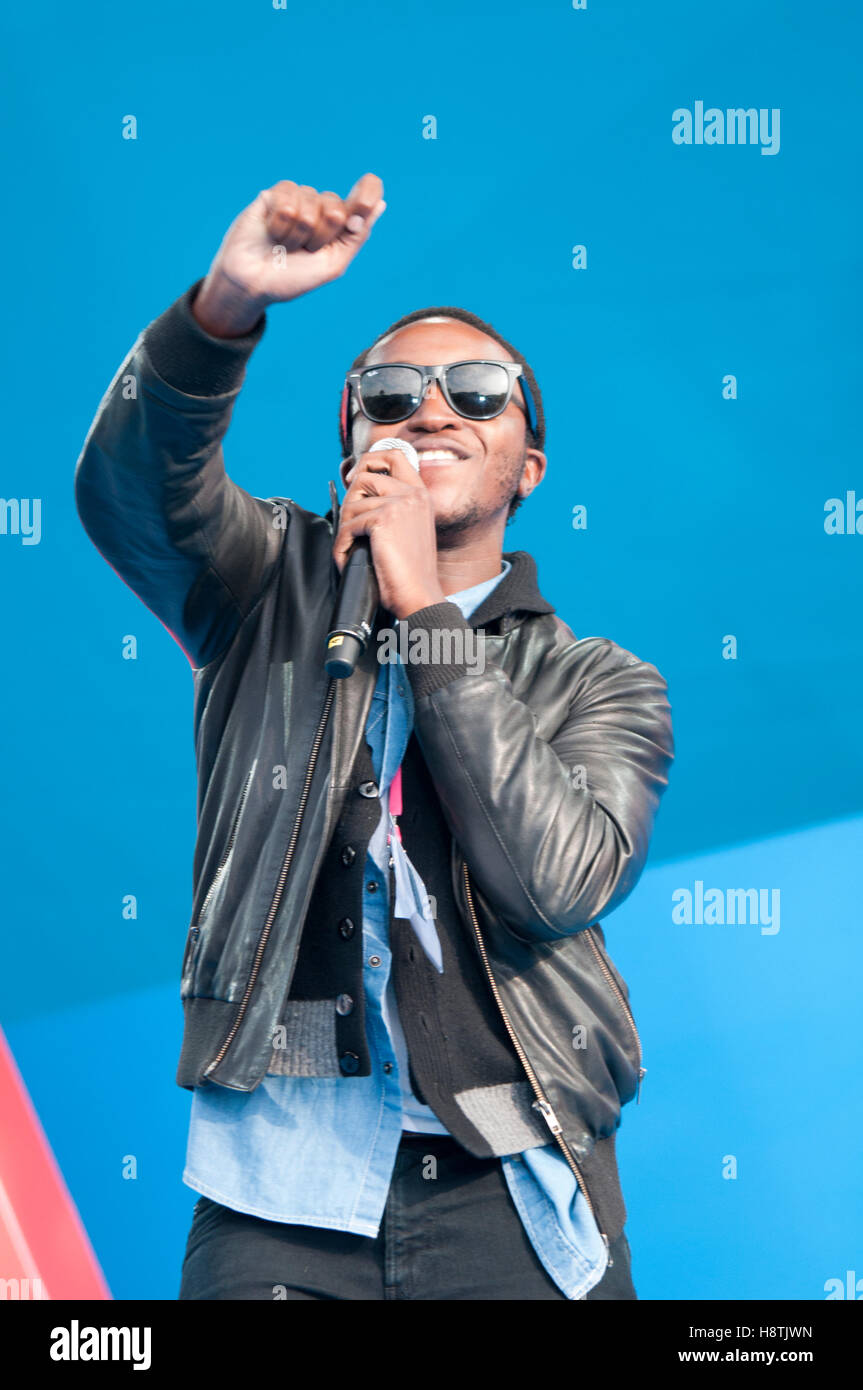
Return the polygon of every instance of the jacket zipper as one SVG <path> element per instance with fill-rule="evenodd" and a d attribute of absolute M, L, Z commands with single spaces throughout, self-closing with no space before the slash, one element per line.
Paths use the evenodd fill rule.
<path fill-rule="evenodd" d="M 463 876 L 466 895 L 473 928 L 490 987 L 513 1045 L 522 1063 L 536 1097 L 533 1106 L 540 1112 L 574 1173 L 595 1223 L 599 1227 L 596 1211 L 583 1176 L 582 1170 L 565 1140 L 560 1122 L 546 1096 L 509 1018 L 491 969 L 485 945 L 480 930 L 473 902 L 467 865 L 463 860 Z M 613 1265 L 608 1236 L 603 1232 L 599 1231 L 608 1253 L 608 1269 Z"/>
<path fill-rule="evenodd" d="M 257 764 L 257 759 L 247 774 L 224 852 L 210 883 L 201 906 L 192 924 L 191 933 L 193 940 L 197 940 L 199 933 L 199 929 L 207 910 L 212 897 L 230 859 L 240 818 L 247 798 L 255 768 Z"/>
<path fill-rule="evenodd" d="M 259 938 L 249 977 L 236 1018 L 217 1055 L 202 1074 L 207 1077 L 220 1065 L 236 1035 L 246 1011 L 258 974 L 271 929 L 280 903 L 298 839 L 299 832 L 324 731 L 334 697 L 337 683 L 336 678 L 330 677 L 324 706 L 314 738 L 309 762 L 289 844 L 286 851 L 270 908 Z"/>
<path fill-rule="evenodd" d="M 597 961 L 628 1022 L 636 1042 L 639 1060 L 636 1099 L 636 1103 L 640 1105 L 640 1093 L 643 1077 L 646 1073 L 646 1068 L 641 1065 L 642 1057 L 642 1049 L 641 1042 L 632 1013 L 628 1005 L 616 983 L 604 959 L 598 944 L 594 937 L 592 927 L 588 927 L 585 932 L 586 937 Z"/>

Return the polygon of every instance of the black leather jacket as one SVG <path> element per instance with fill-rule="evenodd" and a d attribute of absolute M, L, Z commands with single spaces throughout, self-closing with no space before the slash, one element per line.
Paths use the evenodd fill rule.
<path fill-rule="evenodd" d="M 228 345 L 205 335 L 189 312 L 195 284 L 138 338 L 103 399 L 76 468 L 76 502 L 85 530 L 104 557 L 173 634 L 192 664 L 199 810 L 192 911 L 182 967 L 185 1030 L 178 1082 L 188 1087 L 212 1083 L 250 1092 L 266 1073 L 316 875 L 348 788 L 373 691 L 376 661 L 367 659 L 349 680 L 327 680 L 322 661 L 339 578 L 331 555 L 339 508 L 332 483 L 330 512 L 318 516 L 286 498 L 257 499 L 225 474 L 222 445 L 249 354 L 264 328 Z M 574 1169 L 619 1125 L 621 1107 L 635 1096 L 644 1067 L 626 985 L 607 955 L 600 920 L 626 898 L 638 881 L 674 751 L 666 684 L 656 669 L 603 637 L 576 638 L 536 591 L 539 602 L 485 626 L 485 669 L 445 682 L 415 701 L 415 731 L 453 837 L 452 875 L 457 901 L 549 1130 Z M 574 1046 L 574 1026 L 585 1026 L 585 1046 Z"/>

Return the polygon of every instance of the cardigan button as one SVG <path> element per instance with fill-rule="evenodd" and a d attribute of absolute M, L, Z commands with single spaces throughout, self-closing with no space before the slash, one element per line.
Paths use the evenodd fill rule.
<path fill-rule="evenodd" d="M 379 789 L 375 781 L 364 781 L 359 785 L 358 790 L 363 797 L 372 798 L 377 798 L 379 795 Z"/>
<path fill-rule="evenodd" d="M 351 845 L 347 845 L 342 849 L 341 858 L 344 865 L 348 866 L 352 864 L 356 857 L 356 851 Z"/>
<path fill-rule="evenodd" d="M 353 1010 L 354 1006 L 354 1002 L 351 996 L 346 993 L 342 993 L 337 996 L 336 1003 L 336 1010 L 339 1015 L 344 1016 L 349 1015 Z"/>
<path fill-rule="evenodd" d="M 352 920 L 346 917 L 339 922 L 338 929 L 340 935 L 345 941 L 349 940 L 354 936 L 355 930 L 355 926 Z"/>
<path fill-rule="evenodd" d="M 344 1052 L 339 1059 L 339 1064 L 342 1071 L 347 1075 L 355 1074 L 358 1070 L 360 1064 L 358 1055 L 352 1052 Z"/>

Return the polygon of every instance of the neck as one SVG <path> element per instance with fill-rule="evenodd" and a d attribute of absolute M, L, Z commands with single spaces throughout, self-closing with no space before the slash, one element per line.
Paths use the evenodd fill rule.
<path fill-rule="evenodd" d="M 502 568 L 502 524 L 501 528 L 487 528 L 479 535 L 469 535 L 459 538 L 459 544 L 446 548 L 446 536 L 438 537 L 437 566 L 438 580 L 445 595 L 456 593 L 498 576 Z"/>

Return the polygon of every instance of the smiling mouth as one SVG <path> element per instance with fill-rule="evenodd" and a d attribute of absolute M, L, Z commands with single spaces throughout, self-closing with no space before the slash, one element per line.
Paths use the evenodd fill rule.
<path fill-rule="evenodd" d="M 427 465 L 442 465 L 463 462 L 463 457 L 450 450 L 442 448 L 417 451 L 420 466 Z"/>

